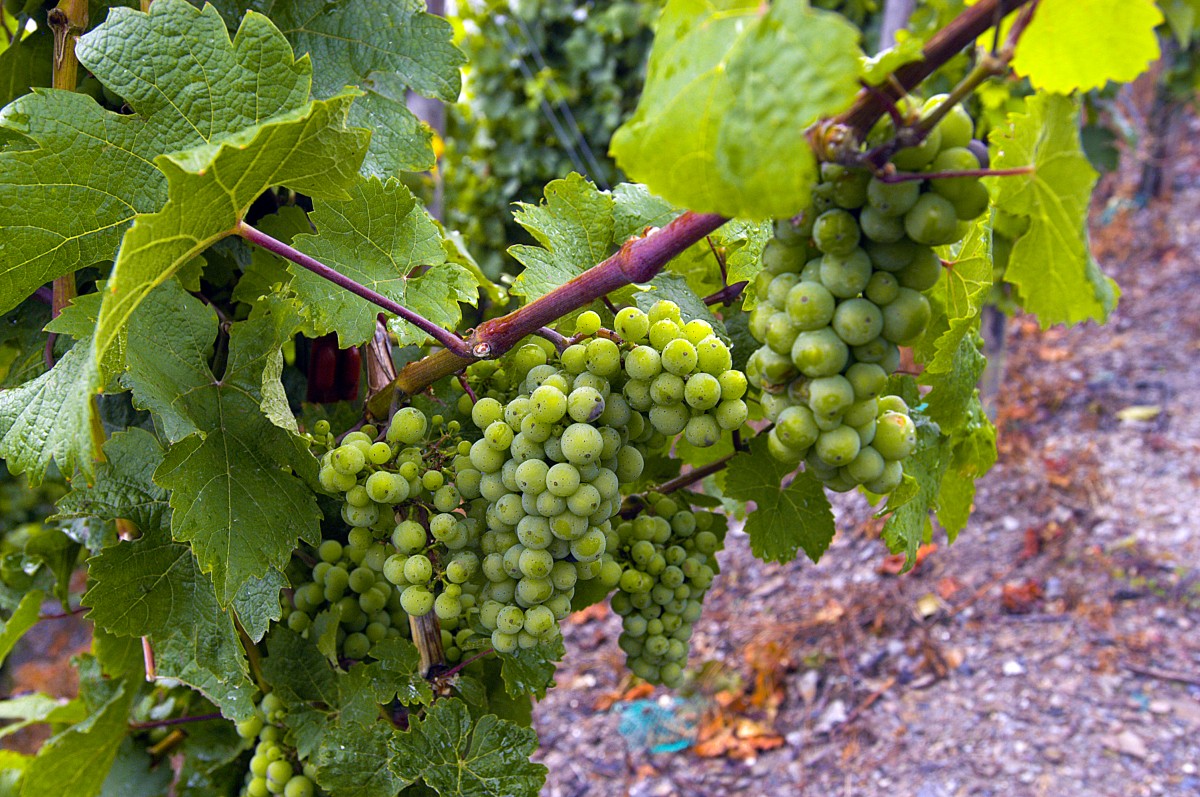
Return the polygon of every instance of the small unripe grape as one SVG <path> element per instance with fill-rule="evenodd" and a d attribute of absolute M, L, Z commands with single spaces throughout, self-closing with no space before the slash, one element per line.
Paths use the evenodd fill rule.
<path fill-rule="evenodd" d="M 865 250 L 857 248 L 843 255 L 835 255 L 827 254 L 822 258 L 820 275 L 822 284 L 837 298 L 851 298 L 859 295 L 866 288 L 872 273 L 872 261 Z"/>
<path fill-rule="evenodd" d="M 412 585 L 406 588 L 401 595 L 401 606 L 406 613 L 413 616 L 424 616 L 432 610 L 434 602 L 434 596 L 423 586 Z"/>
<path fill-rule="evenodd" d="M 843 301 L 838 305 L 833 317 L 832 326 L 837 335 L 849 346 L 862 345 L 872 340 L 883 331 L 883 314 L 877 306 L 869 300 L 861 298 L 854 298 Z"/>
<path fill-rule="evenodd" d="M 905 215 L 905 228 L 909 237 L 919 243 L 933 246 L 947 244 L 958 239 L 958 220 L 954 206 L 947 198 L 931 192 L 922 195 L 914 206 Z"/>
<path fill-rule="evenodd" d="M 638 307 L 627 307 L 621 309 L 616 315 L 614 322 L 615 331 L 625 342 L 637 343 L 645 338 L 649 330 L 650 323 L 648 317 Z"/>
<path fill-rule="evenodd" d="M 818 217 L 814 225 L 813 237 L 818 249 L 827 254 L 849 254 L 858 246 L 860 230 L 855 217 L 843 209 L 827 211 Z"/>
<path fill-rule="evenodd" d="M 836 301 L 829 289 L 819 282 L 801 281 L 791 288 L 786 298 L 786 312 L 800 331 L 819 329 L 829 324 L 835 311 Z"/>
<path fill-rule="evenodd" d="M 601 321 L 599 314 L 594 311 L 588 310 L 582 313 L 577 317 L 575 327 L 575 334 L 585 337 L 593 335 L 600 329 Z"/>
<path fill-rule="evenodd" d="M 881 334 L 885 340 L 898 345 L 909 345 L 923 334 L 931 317 L 931 309 L 928 299 L 918 292 L 905 288 L 900 288 L 896 299 L 883 308 L 883 325 Z"/>

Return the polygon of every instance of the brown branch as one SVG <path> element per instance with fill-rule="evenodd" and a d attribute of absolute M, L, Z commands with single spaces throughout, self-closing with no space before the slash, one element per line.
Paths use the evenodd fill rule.
<path fill-rule="evenodd" d="M 903 92 L 911 91 L 941 66 L 971 44 L 982 34 L 1004 17 L 1034 0 L 982 0 L 967 9 L 931 38 L 924 48 L 922 60 L 902 65 L 892 76 L 896 79 L 872 91 L 862 90 L 852 107 L 836 119 L 836 123 L 851 128 L 861 140 L 886 110 L 885 98 L 893 103 L 900 99 Z"/>
<path fill-rule="evenodd" d="M 222 720 L 223 716 L 219 712 L 202 715 L 177 717 L 155 721 L 139 722 L 130 722 L 128 727 L 133 730 L 144 730 L 175 725 L 216 720 Z"/>
<path fill-rule="evenodd" d="M 498 357 L 513 348 L 520 340 L 565 315 L 630 284 L 648 282 L 661 271 L 670 260 L 724 224 L 725 218 L 718 215 L 686 212 L 660 230 L 628 242 L 614 255 L 547 294 L 509 314 L 481 324 L 469 338 L 470 357 L 462 357 L 448 350 L 442 350 L 405 367 L 389 387 L 368 400 L 368 410 L 373 417 L 382 417 L 393 400 L 393 394 L 411 395 L 424 389 L 439 379 L 457 372 L 476 360 Z"/>

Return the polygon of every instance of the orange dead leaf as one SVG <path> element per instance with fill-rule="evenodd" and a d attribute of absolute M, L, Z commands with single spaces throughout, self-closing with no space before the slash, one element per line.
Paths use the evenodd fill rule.
<path fill-rule="evenodd" d="M 607 602 L 601 601 L 568 616 L 567 623 L 574 625 L 579 625 L 594 620 L 602 620 L 608 616 L 610 610 Z"/>
<path fill-rule="evenodd" d="M 1023 583 L 1015 584 L 1011 583 L 1003 585 L 1001 597 L 1002 608 L 1005 612 L 1011 614 L 1026 614 L 1032 611 L 1037 601 L 1042 597 L 1043 593 L 1041 586 L 1034 579 L 1028 579 Z"/>
<path fill-rule="evenodd" d="M 948 600 L 964 588 L 962 582 L 952 576 L 946 576 L 939 580 L 936 587 L 937 593 L 942 600 Z"/>
<path fill-rule="evenodd" d="M 602 711 L 607 710 L 618 702 L 627 702 L 650 697 L 654 691 L 654 686 L 644 682 L 635 685 L 624 691 L 619 690 L 605 694 L 598 698 L 594 705 L 595 710 Z"/>

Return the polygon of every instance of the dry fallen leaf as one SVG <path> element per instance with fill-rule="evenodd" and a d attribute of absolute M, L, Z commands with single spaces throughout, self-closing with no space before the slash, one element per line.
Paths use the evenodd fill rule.
<path fill-rule="evenodd" d="M 1162 408 L 1157 405 L 1131 405 L 1120 410 L 1115 414 L 1122 422 L 1142 422 L 1154 420 L 1161 414 Z"/>

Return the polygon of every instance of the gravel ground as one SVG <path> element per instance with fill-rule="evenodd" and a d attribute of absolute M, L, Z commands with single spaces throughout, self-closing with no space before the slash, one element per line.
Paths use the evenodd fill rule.
<path fill-rule="evenodd" d="M 1200 464 L 1200 316 L 1190 298 L 1200 294 L 1200 164 L 1193 144 L 1176 154 L 1174 194 L 1142 208 L 1112 198 L 1096 210 L 1092 233 L 1098 258 L 1124 289 L 1119 310 L 1108 326 L 1042 330 L 1029 318 L 1009 323 L 1007 370 L 999 400 L 1002 461 L 980 484 L 976 515 L 957 543 L 937 547 L 910 575 L 890 576 L 877 524 L 860 498 L 839 498 L 839 535 L 820 564 L 765 565 L 751 557 L 744 535 L 733 533 L 694 640 L 691 664 L 697 675 L 683 708 L 665 708 L 664 738 L 700 738 L 700 745 L 678 752 L 650 752 L 621 726 L 634 705 L 617 697 L 669 700 L 665 691 L 629 694 L 616 642 L 618 618 L 593 610 L 567 629 L 568 653 L 556 688 L 535 710 L 549 797 L 629 795 L 912 795 L 916 797 L 1200 795 L 1200 534 Z M 1192 118 L 1179 140 L 1200 140 L 1200 125 Z M 1109 195 L 1122 195 L 1120 177 L 1109 179 Z"/>

